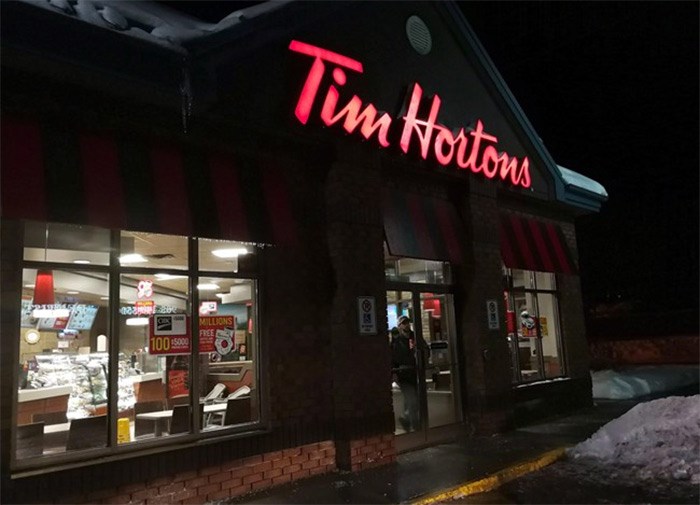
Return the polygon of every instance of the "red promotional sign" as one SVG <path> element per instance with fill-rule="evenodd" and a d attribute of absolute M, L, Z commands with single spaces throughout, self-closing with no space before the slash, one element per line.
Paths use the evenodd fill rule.
<path fill-rule="evenodd" d="M 155 302 L 152 300 L 137 300 L 134 305 L 135 315 L 144 315 L 149 316 L 155 314 Z"/>
<path fill-rule="evenodd" d="M 309 57 L 313 60 L 296 104 L 295 115 L 301 124 L 307 124 L 315 104 L 322 102 L 319 118 L 328 127 L 339 124 L 349 135 L 357 131 L 367 140 L 373 137 L 383 149 L 391 144 L 390 138 L 400 138 L 398 144 L 403 153 L 408 153 L 412 144 L 416 145 L 421 157 L 426 160 L 430 157 L 443 166 L 454 165 L 457 169 L 480 173 L 488 179 L 497 178 L 515 186 L 530 187 L 529 159 L 525 157 L 520 160 L 498 149 L 496 136 L 486 132 L 483 122 L 477 118 L 473 126 L 451 129 L 437 122 L 442 100 L 435 94 L 427 100 L 430 108 L 423 106 L 423 90 L 418 83 L 412 84 L 404 115 L 395 121 L 403 120 L 400 136 L 393 135 L 394 118 L 371 103 L 365 103 L 356 95 L 341 103 L 341 90 L 348 80 L 347 71 L 362 75 L 364 69 L 362 63 L 349 57 L 293 39 L 289 46 L 289 50 Z M 328 80 L 332 77 L 332 83 L 321 92 L 321 83 Z M 427 116 L 421 113 L 429 109 Z"/>
<path fill-rule="evenodd" d="M 231 315 L 227 316 L 205 316 L 199 318 L 199 353 L 208 353 L 217 352 L 222 355 L 226 355 L 235 349 L 235 343 L 234 338 L 236 321 L 234 316 Z"/>
<path fill-rule="evenodd" d="M 189 394 L 188 383 L 188 370 L 168 370 L 168 397 L 170 398 L 187 395 Z"/>

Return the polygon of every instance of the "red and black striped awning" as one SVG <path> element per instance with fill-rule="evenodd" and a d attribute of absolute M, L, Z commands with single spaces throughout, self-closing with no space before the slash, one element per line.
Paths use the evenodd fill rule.
<path fill-rule="evenodd" d="M 555 224 L 522 217 L 510 214 L 505 214 L 500 216 L 500 246 L 502 258 L 506 267 L 525 270 L 571 274 L 576 274 L 577 270 L 571 253 L 567 245 L 561 228 Z"/>
<path fill-rule="evenodd" d="M 385 233 L 389 250 L 392 255 L 399 256 L 462 263 L 464 256 L 463 238 L 465 230 L 455 208 L 449 201 L 395 190 L 385 190 L 383 198 L 383 217 Z"/>
<path fill-rule="evenodd" d="M 296 223 L 292 211 L 292 197 L 282 162 L 273 158 L 208 151 L 195 147 L 119 133 L 76 131 L 37 121 L 2 118 L 1 212 L 2 218 L 21 219 L 91 225 L 108 228 L 275 244 L 291 244 L 297 241 Z"/>

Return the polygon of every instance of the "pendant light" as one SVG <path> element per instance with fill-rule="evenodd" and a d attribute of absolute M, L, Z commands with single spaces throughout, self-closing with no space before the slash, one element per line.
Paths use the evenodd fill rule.
<path fill-rule="evenodd" d="M 55 305 L 54 282 L 53 272 L 51 270 L 41 269 L 37 271 L 35 284 L 33 305 Z"/>
<path fill-rule="evenodd" d="M 34 291 L 34 296 L 33 305 L 55 305 L 54 279 L 52 270 L 44 269 L 39 269 L 37 272 Z M 45 263 L 47 260 L 49 226 L 47 222 L 46 226 L 45 239 Z"/>

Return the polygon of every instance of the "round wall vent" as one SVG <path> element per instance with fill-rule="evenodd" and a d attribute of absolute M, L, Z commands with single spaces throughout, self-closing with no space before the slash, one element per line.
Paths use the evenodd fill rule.
<path fill-rule="evenodd" d="M 409 41 L 414 50 L 420 54 L 425 55 L 429 53 L 432 47 L 432 38 L 429 29 L 423 20 L 419 16 L 413 15 L 406 21 L 406 33 Z"/>

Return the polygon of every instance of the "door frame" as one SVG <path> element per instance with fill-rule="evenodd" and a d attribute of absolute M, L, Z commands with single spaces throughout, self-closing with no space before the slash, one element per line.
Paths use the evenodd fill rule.
<path fill-rule="evenodd" d="M 461 376 L 460 366 L 457 350 L 459 338 L 456 329 L 454 299 L 452 299 L 452 308 L 445 311 L 448 316 L 446 323 L 449 331 L 454 338 L 450 346 L 450 357 L 454 367 L 453 388 L 455 415 L 455 423 L 430 428 L 429 424 L 426 379 L 422 360 L 418 360 L 419 393 L 420 411 L 423 426 L 421 430 L 395 436 L 395 444 L 397 452 L 405 452 L 456 438 L 459 434 L 463 425 L 462 394 L 461 382 L 457 378 Z M 422 337 L 422 314 L 420 308 L 420 293 L 429 293 L 449 295 L 454 296 L 453 285 L 439 284 L 397 282 L 387 280 L 385 290 L 387 292 L 394 291 L 411 292 L 411 297 L 413 330 L 417 337 Z"/>

